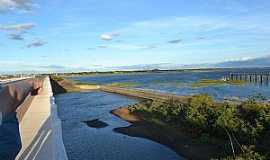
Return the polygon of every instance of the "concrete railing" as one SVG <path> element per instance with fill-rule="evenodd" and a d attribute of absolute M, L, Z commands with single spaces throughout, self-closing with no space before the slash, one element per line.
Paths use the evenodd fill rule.
<path fill-rule="evenodd" d="M 0 84 L 4 84 L 14 82 L 23 80 L 32 78 L 34 77 L 20 77 L 18 78 L 3 79 L 0 79 Z"/>
<path fill-rule="evenodd" d="M 48 77 L 46 77 L 44 81 L 41 93 L 33 98 L 31 103 L 23 117 L 20 122 L 20 132 L 22 144 L 22 148 L 16 158 L 18 160 L 67 160 L 67 155 L 64 146 L 62 138 L 62 131 L 61 122 L 58 117 L 57 110 L 57 105 L 55 104 L 51 85 Z"/>

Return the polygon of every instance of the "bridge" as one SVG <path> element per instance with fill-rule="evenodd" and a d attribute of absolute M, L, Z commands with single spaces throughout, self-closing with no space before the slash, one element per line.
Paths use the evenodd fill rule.
<path fill-rule="evenodd" d="M 16 160 L 67 160 L 67 155 L 63 144 L 61 122 L 57 114 L 57 105 L 55 104 L 51 84 L 48 76 L 42 80 L 41 89 L 39 90 L 37 95 L 32 92 L 27 92 L 26 97 L 21 100 L 20 98 L 24 93 L 27 87 L 24 83 L 18 84 L 14 83 L 16 89 L 14 94 L 6 95 L 8 96 L 17 95 L 16 98 L 22 101 L 19 106 L 16 112 L 18 119 L 21 141 L 20 150 L 16 157 Z M 0 99 L 0 108 L 5 106 L 1 105 L 1 96 Z M 15 87 L 10 87 L 10 90 Z M 2 103 L 4 102 L 2 99 Z"/>

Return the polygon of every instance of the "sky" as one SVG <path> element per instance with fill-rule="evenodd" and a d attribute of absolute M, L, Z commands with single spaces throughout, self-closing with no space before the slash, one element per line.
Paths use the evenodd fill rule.
<path fill-rule="evenodd" d="M 115 68 L 120 66 L 166 64 L 184 65 L 214 63 L 227 61 L 251 59 L 270 55 L 270 9 L 270 0 L 264 0 L 257 1 L 243 0 L 134 0 L 130 1 L 124 0 L 78 0 L 74 1 L 60 0 L 0 0 L 0 71 L 34 71 L 79 70 L 103 70 Z"/>

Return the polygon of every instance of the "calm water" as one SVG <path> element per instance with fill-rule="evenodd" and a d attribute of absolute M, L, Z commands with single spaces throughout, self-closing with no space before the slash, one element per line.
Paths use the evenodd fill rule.
<path fill-rule="evenodd" d="M 221 71 L 195 72 L 174 72 L 154 73 L 128 74 L 116 75 L 102 75 L 83 77 L 75 77 L 71 78 L 82 82 L 87 82 L 101 84 L 107 84 L 121 82 L 133 82 L 137 83 L 135 88 L 147 89 L 156 90 L 163 92 L 167 92 L 176 94 L 181 95 L 192 95 L 200 93 L 207 93 L 217 99 L 222 100 L 226 98 L 232 99 L 237 98 L 243 99 L 260 93 L 269 99 L 270 97 L 270 86 L 267 85 L 249 84 L 239 86 L 235 85 L 228 85 L 230 84 L 212 86 L 196 88 L 192 87 L 193 83 L 202 79 L 220 79 L 224 76 L 228 75 L 232 72 L 241 72 L 237 70 L 223 70 Z M 244 70 L 247 72 L 270 71 L 269 69 L 258 70 L 258 69 Z"/>
<path fill-rule="evenodd" d="M 121 106 L 125 106 L 136 102 L 137 101 L 120 96 L 102 92 L 90 92 L 88 93 L 74 93 L 64 94 L 56 96 L 56 102 L 58 105 L 59 116 L 62 121 L 63 133 L 63 138 L 67 153 L 70 160 L 177 160 L 182 159 L 175 152 L 164 146 L 146 139 L 130 137 L 128 136 L 113 132 L 114 128 L 129 126 L 130 124 L 116 117 L 109 113 L 112 110 Z M 98 129 L 89 127 L 83 121 L 87 121 L 97 119 L 108 124 L 107 127 Z"/>
<path fill-rule="evenodd" d="M 58 105 L 59 115 L 62 121 L 63 127 L 63 138 L 69 159 L 74 160 L 87 160 L 91 159 L 96 160 L 124 160 L 128 159 L 133 160 L 170 160 L 183 159 L 173 151 L 162 145 L 146 139 L 131 137 L 114 132 L 113 129 L 116 128 L 129 126 L 130 124 L 110 114 L 111 110 L 137 102 L 122 96 L 101 92 L 88 92 L 86 93 L 74 93 L 64 94 L 56 96 L 56 102 Z M 222 85 L 197 88 L 193 88 L 191 84 L 201 79 L 220 79 L 232 71 L 224 71 L 206 72 L 176 72 L 154 73 L 141 74 L 103 75 L 83 77 L 73 77 L 72 79 L 80 81 L 101 84 L 106 84 L 124 82 L 135 82 L 139 84 L 135 88 L 157 90 L 163 92 L 168 92 L 183 95 L 191 95 L 201 93 L 207 93 L 218 99 L 230 98 L 234 97 L 245 98 L 260 93 L 269 98 L 270 94 L 269 86 L 265 85 L 261 86 L 259 85 L 249 84 L 241 86 L 227 85 Z M 105 127 L 99 129 L 89 127 L 84 121 L 89 121 L 97 119 L 103 122 Z"/>

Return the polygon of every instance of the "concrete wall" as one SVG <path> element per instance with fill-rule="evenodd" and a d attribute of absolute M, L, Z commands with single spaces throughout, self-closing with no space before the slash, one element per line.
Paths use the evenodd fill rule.
<path fill-rule="evenodd" d="M 57 110 L 57 105 L 55 104 L 51 85 L 48 77 L 46 77 L 44 81 L 42 90 L 40 94 L 32 98 L 31 103 L 24 115 L 20 121 L 20 132 L 22 143 L 22 148 L 16 158 L 18 160 L 67 160 L 67 157 L 62 138 L 62 131 L 61 122 L 58 117 Z"/>

